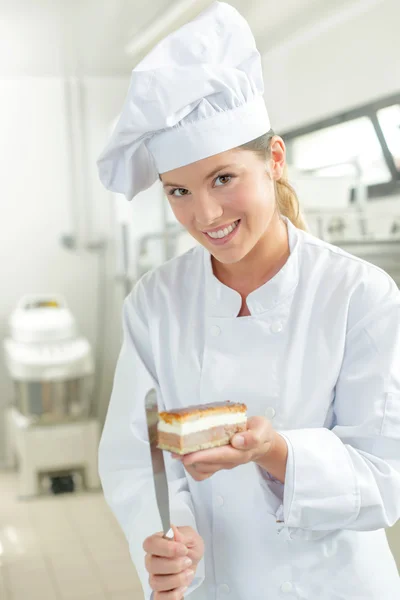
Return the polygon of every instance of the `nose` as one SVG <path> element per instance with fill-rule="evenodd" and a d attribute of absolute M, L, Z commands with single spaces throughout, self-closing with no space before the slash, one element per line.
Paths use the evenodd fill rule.
<path fill-rule="evenodd" d="M 214 199 L 211 195 L 204 193 L 196 196 L 195 203 L 194 212 L 196 221 L 200 227 L 200 228 L 204 228 L 208 227 L 218 220 L 223 214 L 223 209 L 219 202 Z"/>

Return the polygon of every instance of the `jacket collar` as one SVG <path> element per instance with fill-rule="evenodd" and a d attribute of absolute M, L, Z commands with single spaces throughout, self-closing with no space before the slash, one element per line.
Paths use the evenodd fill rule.
<path fill-rule="evenodd" d="M 280 271 L 271 279 L 248 295 L 247 300 L 247 305 L 252 316 L 259 315 L 276 307 L 289 297 L 294 291 L 297 286 L 299 277 L 299 252 L 300 238 L 299 231 L 286 217 L 282 217 L 287 226 L 289 239 L 290 255 L 287 261 Z M 242 301 L 239 293 L 219 281 L 213 273 L 211 255 L 207 250 L 203 248 L 204 256 L 207 315 L 214 317 L 236 317 L 240 310 Z"/>

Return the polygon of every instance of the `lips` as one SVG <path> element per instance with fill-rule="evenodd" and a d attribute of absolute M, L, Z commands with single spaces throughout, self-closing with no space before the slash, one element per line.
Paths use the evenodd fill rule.
<path fill-rule="evenodd" d="M 207 238 L 208 241 L 214 245 L 224 245 L 228 243 L 237 233 L 237 232 L 240 227 L 240 219 L 226 227 L 222 228 L 221 227 L 209 232 L 202 232 Z"/>
<path fill-rule="evenodd" d="M 213 239 L 221 239 L 229 235 L 237 226 L 240 220 L 237 220 L 229 225 L 222 227 L 216 228 L 212 230 L 204 232 L 207 235 Z"/>

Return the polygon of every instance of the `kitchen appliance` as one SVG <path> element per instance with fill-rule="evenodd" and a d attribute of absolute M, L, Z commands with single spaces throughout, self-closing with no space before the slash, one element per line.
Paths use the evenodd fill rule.
<path fill-rule="evenodd" d="M 22 415 L 33 418 L 36 423 L 56 423 L 89 417 L 94 369 L 91 347 L 86 339 L 77 335 L 76 323 L 64 299 L 58 295 L 27 295 L 20 300 L 10 319 L 10 337 L 4 341 L 7 367 L 14 384 L 14 405 Z"/>
<path fill-rule="evenodd" d="M 54 493 L 69 492 L 84 488 L 98 488 L 100 484 L 97 472 L 97 451 L 99 439 L 99 425 L 92 413 L 92 398 L 94 378 L 94 361 L 90 344 L 86 338 L 78 335 L 76 322 L 64 298 L 57 294 L 28 294 L 19 301 L 9 320 L 10 337 L 4 340 L 5 361 L 13 384 L 13 396 L 7 410 L 6 425 L 8 463 L 19 468 L 20 495 L 24 497 L 49 492 Z"/>

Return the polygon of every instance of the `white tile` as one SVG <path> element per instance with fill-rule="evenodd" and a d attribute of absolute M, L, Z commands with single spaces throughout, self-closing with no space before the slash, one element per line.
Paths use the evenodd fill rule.
<path fill-rule="evenodd" d="M 108 596 L 108 600 L 144 600 L 144 595 L 142 591 L 140 590 L 130 590 L 132 591 L 128 591 L 120 593 L 112 593 L 112 594 Z"/>
<path fill-rule="evenodd" d="M 94 557 L 98 560 L 113 559 L 117 559 L 123 560 L 128 555 L 127 544 L 125 543 L 117 543 L 113 540 L 109 540 L 106 538 L 100 538 L 96 540 L 85 539 L 85 546 L 93 557 Z"/>
<path fill-rule="evenodd" d="M 134 566 L 131 561 L 127 560 L 120 561 L 111 560 L 100 564 L 98 572 L 100 578 L 109 593 L 119 592 L 123 592 L 131 590 L 137 590 L 141 591 L 141 585 Z"/>
<path fill-rule="evenodd" d="M 0 563 L 0 600 L 144 600 L 141 587 L 129 554 L 128 544 L 117 522 L 105 502 L 102 494 L 81 494 L 38 498 L 27 501 L 18 500 L 15 476 L 6 478 L 7 496 L 4 504 L 3 499 L 4 476 L 0 473 L 0 487 L 2 494 L 0 521 L 0 530 L 3 552 Z"/>
<path fill-rule="evenodd" d="M 387 530 L 387 535 L 390 546 L 395 559 L 397 563 L 397 566 L 400 573 L 400 521 L 398 521 L 392 528 Z"/>
<path fill-rule="evenodd" d="M 49 572 L 41 569 L 37 570 L 22 572 L 24 571 L 9 571 L 9 567 L 6 567 L 6 573 L 8 570 L 8 579 L 12 600 L 29 600 L 37 598 L 42 600 L 48 598 L 54 600 L 58 599 L 58 594 L 57 589 L 53 582 Z"/>
<path fill-rule="evenodd" d="M 3 559 L 5 563 L 13 562 L 27 556 L 35 556 L 40 554 L 40 550 L 37 538 L 35 533 L 32 529 L 26 528 L 18 528 L 11 525 L 6 525 L 1 527 L 0 528 L 0 546 L 2 550 Z"/>
<path fill-rule="evenodd" d="M 61 552 L 49 552 L 45 554 L 46 558 L 50 564 L 52 569 L 57 570 L 64 570 L 68 568 L 89 568 L 89 562 L 88 555 L 79 547 L 76 552 L 71 552 L 67 551 Z"/>
<path fill-rule="evenodd" d="M 77 531 L 80 538 L 88 541 L 94 543 L 100 539 L 105 539 L 115 544 L 120 544 L 123 540 L 114 530 L 111 525 L 101 524 L 100 517 L 99 517 L 96 524 L 96 521 L 92 523 L 88 522 L 76 523 L 75 522 L 73 526 Z"/>
<path fill-rule="evenodd" d="M 6 578 L 5 569 L 4 565 L 0 564 L 0 598 L 3 600 L 9 600 L 9 596 L 8 591 L 6 585 Z"/>
<path fill-rule="evenodd" d="M 40 547 L 43 554 L 47 555 L 51 555 L 70 554 L 70 555 L 82 553 L 83 551 L 83 546 L 81 541 L 79 538 L 75 537 L 66 538 L 61 535 L 58 537 L 54 535 L 54 537 L 44 536 L 40 541 Z"/>
<path fill-rule="evenodd" d="M 94 580 L 85 578 L 87 579 L 82 581 L 74 579 L 70 579 L 69 581 L 63 581 L 57 580 L 57 585 L 59 590 L 60 598 L 63 600 L 75 600 L 79 598 L 84 598 L 88 597 L 95 598 L 97 597 L 104 598 L 104 591 L 98 583 Z"/>
<path fill-rule="evenodd" d="M 25 556 L 16 557 L 13 561 L 6 562 L 7 571 L 10 576 L 17 578 L 33 572 L 36 573 L 41 572 L 47 574 L 48 565 L 43 557 L 39 555 L 29 555 Z"/>
<path fill-rule="evenodd" d="M 102 592 L 96 592 L 95 594 L 83 595 L 75 596 L 74 595 L 73 600 L 109 600 L 109 598 Z"/>

